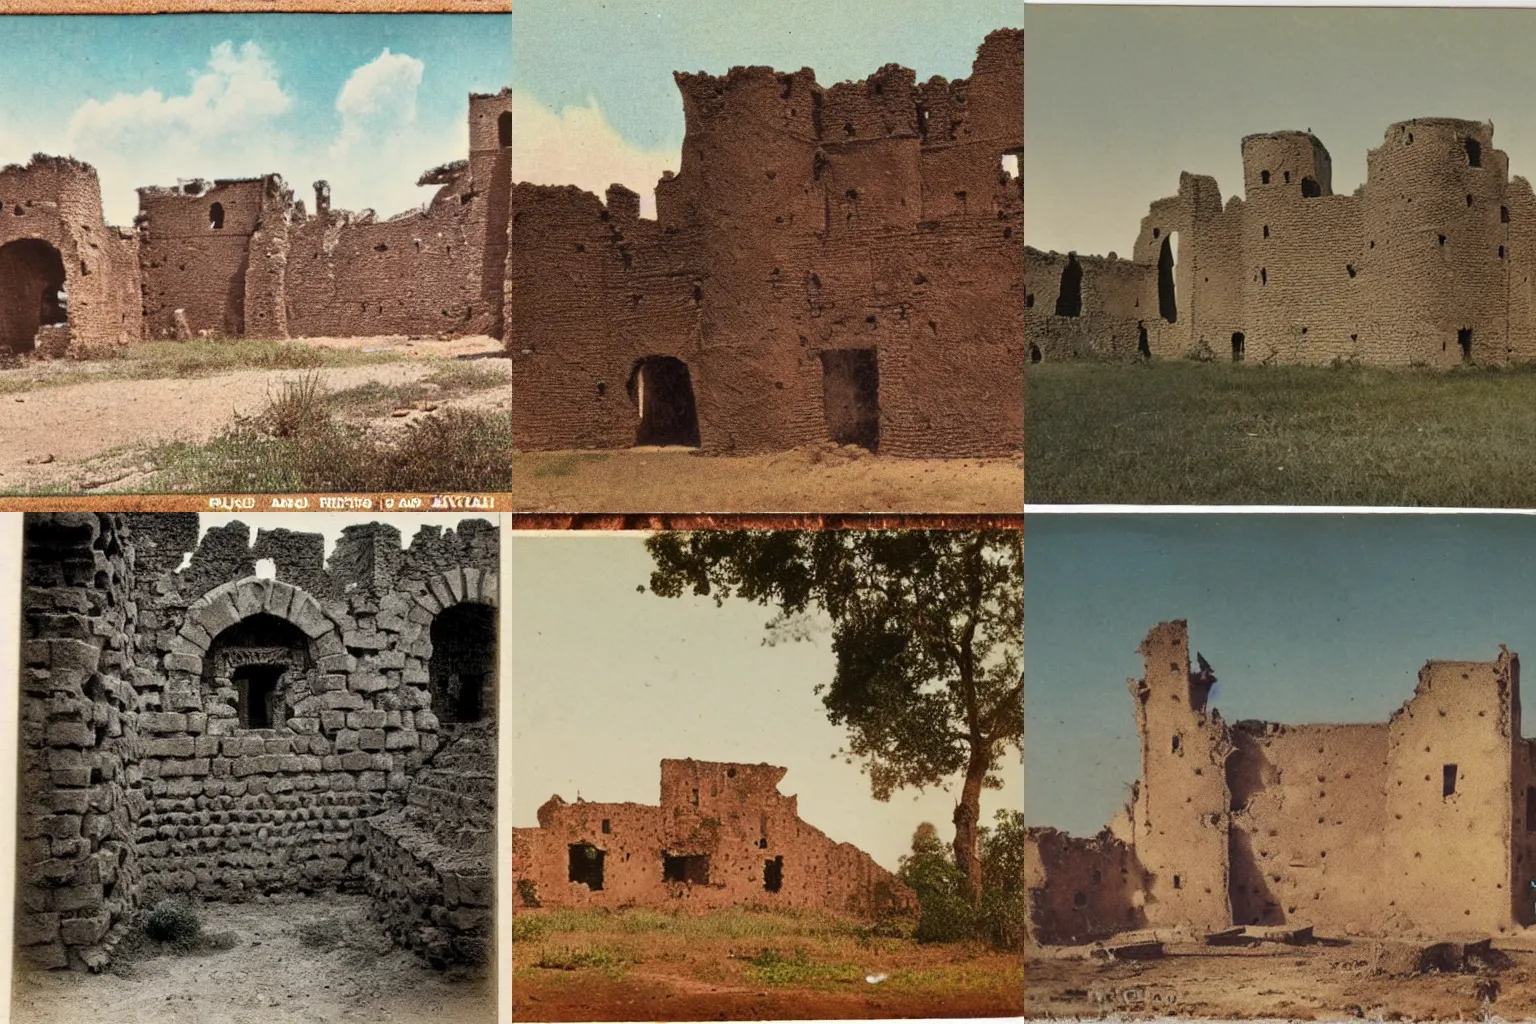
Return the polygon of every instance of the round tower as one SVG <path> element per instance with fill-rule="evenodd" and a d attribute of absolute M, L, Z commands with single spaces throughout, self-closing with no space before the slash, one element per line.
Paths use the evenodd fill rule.
<path fill-rule="evenodd" d="M 1331 157 L 1321 141 L 1309 132 L 1294 131 L 1249 135 L 1242 140 L 1245 194 L 1248 202 L 1292 196 L 1308 198 L 1331 195 Z"/>

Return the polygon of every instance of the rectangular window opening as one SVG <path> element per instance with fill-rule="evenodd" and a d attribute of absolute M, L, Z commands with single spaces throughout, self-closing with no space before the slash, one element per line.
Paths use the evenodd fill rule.
<path fill-rule="evenodd" d="M 829 350 L 821 354 L 823 373 L 823 404 L 829 439 L 839 444 L 857 445 L 873 452 L 878 451 L 880 422 L 878 357 L 876 348 Z"/>
<path fill-rule="evenodd" d="M 573 844 L 568 847 L 569 866 L 568 879 L 572 884 L 586 884 L 590 891 L 599 891 L 603 890 L 604 874 L 604 864 L 606 852 L 587 843 Z"/>
<path fill-rule="evenodd" d="M 279 707 L 281 702 L 279 683 L 285 670 L 282 666 L 262 665 L 246 665 L 236 670 L 232 678 L 237 694 L 237 709 L 239 725 L 243 728 L 254 729 L 273 729 L 280 717 Z"/>
<path fill-rule="evenodd" d="M 764 889 L 769 892 L 778 892 L 782 889 L 783 875 L 783 857 L 779 856 L 765 862 L 764 869 Z"/>
<path fill-rule="evenodd" d="M 663 853 L 663 879 L 667 882 L 705 885 L 709 884 L 709 855 L 674 855 Z"/>
<path fill-rule="evenodd" d="M 1456 787 L 1458 770 L 1456 764 L 1448 764 L 1443 766 L 1443 787 L 1443 797 L 1448 797 L 1456 793 Z"/>

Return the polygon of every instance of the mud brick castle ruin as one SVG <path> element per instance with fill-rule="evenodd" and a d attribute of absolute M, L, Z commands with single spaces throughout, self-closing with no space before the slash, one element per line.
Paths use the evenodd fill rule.
<path fill-rule="evenodd" d="M 1441 118 L 1404 121 L 1388 127 L 1381 146 L 1368 153 L 1366 182 L 1352 195 L 1333 195 L 1330 156 L 1319 139 L 1307 132 L 1280 132 L 1243 138 L 1244 195 L 1223 201 L 1212 177 L 1181 174 L 1177 195 L 1154 202 L 1142 225 L 1129 260 L 1027 251 L 1025 314 L 1032 361 L 1078 358 L 1199 357 L 1279 363 L 1413 365 L 1502 364 L 1536 360 L 1536 195 L 1524 177 L 1509 178 L 1507 156 L 1493 147 L 1492 124 Z"/>
<path fill-rule="evenodd" d="M 733 68 L 728 75 L 676 74 L 687 121 L 679 174 L 666 174 L 656 187 L 657 219 L 641 219 L 639 195 L 615 184 L 602 199 L 577 188 L 519 184 L 514 188 L 508 343 L 520 396 L 513 415 L 520 447 L 531 449 L 617 448 L 652 444 L 696 446 L 709 453 L 756 454 L 829 439 L 905 456 L 1005 456 L 1021 450 L 1024 357 L 1022 212 L 1023 36 L 1018 29 L 989 34 L 967 80 L 916 82 L 914 72 L 891 64 L 866 80 L 822 88 L 809 68 L 787 75 L 765 67 Z"/>
<path fill-rule="evenodd" d="M 348 527 L 327 564 L 321 535 L 261 529 L 253 546 L 243 523 L 212 529 L 199 541 L 196 514 L 29 514 L 25 534 L 16 941 L 27 961 L 42 967 L 102 967 L 140 909 L 167 893 L 236 901 L 262 893 L 366 891 L 390 935 L 436 964 L 481 962 L 491 944 L 494 860 L 497 529 L 483 521 L 466 521 L 454 532 L 425 527 L 404 550 L 397 529 L 377 524 Z M 258 577 L 257 560 L 271 560 L 276 578 Z"/>
<path fill-rule="evenodd" d="M 1170 622 L 1153 629 L 1142 644 L 1146 677 L 1130 682 L 1142 748 L 1142 773 L 1128 813 L 1088 841 L 1048 829 L 1030 829 L 1025 849 L 1030 930 L 1041 943 L 1075 943 L 1144 927 L 1211 933 L 1236 925 L 1308 925 L 1336 934 L 1448 936 L 1505 934 L 1536 922 L 1536 740 L 1522 739 L 1518 658 L 1506 651 L 1491 662 L 1430 661 L 1420 672 L 1416 692 L 1386 723 L 1290 726 L 1251 720 L 1228 725 L 1206 701 L 1214 676 L 1190 671 L 1186 623 Z"/>
<path fill-rule="evenodd" d="M 147 339 L 216 336 L 269 338 L 384 335 L 503 335 L 511 179 L 511 93 L 469 96 L 469 159 L 427 171 L 418 184 L 440 186 L 429 205 L 388 219 L 331 209 L 329 184 L 315 182 L 315 209 L 311 215 L 277 175 L 139 189 L 140 212 L 131 230 L 105 225 L 97 173 L 90 166 L 67 158 L 42 156 L 0 170 L 0 351 L 63 355 L 70 345 L 109 346 Z"/>
<path fill-rule="evenodd" d="M 570 805 L 556 795 L 538 809 L 539 827 L 513 829 L 512 859 L 516 907 L 681 907 L 704 910 L 740 905 L 823 910 L 859 916 L 911 905 L 914 898 L 906 886 L 853 845 L 836 842 L 798 818 L 797 797 L 780 795 L 777 786 L 787 772 L 783 767 L 670 759 L 661 761 L 661 804 L 578 802 Z"/>

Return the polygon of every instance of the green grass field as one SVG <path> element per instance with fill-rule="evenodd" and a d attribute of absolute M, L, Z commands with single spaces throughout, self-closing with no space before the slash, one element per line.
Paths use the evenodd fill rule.
<path fill-rule="evenodd" d="M 1026 501 L 1037 503 L 1368 505 L 1480 507 L 1536 507 L 1536 367 L 1443 371 L 1346 367 L 1286 367 L 1171 361 L 1147 363 L 1056 363 L 1030 366 L 1026 391 Z"/>

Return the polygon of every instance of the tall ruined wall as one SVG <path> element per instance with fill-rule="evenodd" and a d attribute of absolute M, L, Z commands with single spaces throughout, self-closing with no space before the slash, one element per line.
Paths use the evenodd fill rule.
<path fill-rule="evenodd" d="M 1108 257 L 1084 257 L 1025 248 L 1025 330 L 1031 362 L 1073 359 L 1128 359 L 1151 351 L 1149 321 L 1157 315 L 1155 309 L 1144 311 L 1141 306 L 1151 271 L 1145 266 L 1110 253 Z"/>
<path fill-rule="evenodd" d="M 1141 928 L 1145 923 L 1140 905 L 1145 879 L 1132 847 L 1106 830 L 1089 839 L 1074 838 L 1054 829 L 1032 828 L 1026 831 L 1024 854 L 1027 925 L 1035 941 L 1048 944 L 1078 944 Z"/>
<path fill-rule="evenodd" d="M 67 314 L 72 340 L 85 345 L 119 345 L 139 340 L 141 332 L 136 239 L 104 222 L 99 180 L 93 167 L 67 158 L 37 155 L 27 164 L 0 168 L 0 314 L 0 347 L 16 351 L 31 351 L 45 302 L 44 290 L 62 285 L 67 294 Z"/>
<path fill-rule="evenodd" d="M 1233 729 L 1234 754 L 1228 763 L 1228 784 L 1232 794 L 1231 873 L 1232 920 L 1235 924 L 1309 924 L 1332 932 L 1363 933 L 1382 929 L 1389 899 L 1380 885 L 1364 884 L 1382 865 L 1386 810 L 1384 796 L 1388 758 L 1387 724 L 1289 726 L 1262 722 L 1240 722 Z"/>
<path fill-rule="evenodd" d="M 1150 927 L 1185 925 L 1213 931 L 1230 925 L 1229 870 L 1230 795 L 1226 781 L 1226 759 L 1233 750 L 1228 731 L 1218 712 L 1205 709 L 1209 686 L 1192 680 L 1186 622 L 1176 621 L 1161 624 L 1148 634 L 1140 649 L 1147 670 L 1143 679 L 1130 681 L 1142 744 L 1142 773 L 1133 808 L 1134 848 L 1147 874 L 1145 916 Z"/>
<path fill-rule="evenodd" d="M 1022 182 L 1003 168 L 1003 156 L 1022 152 L 1022 35 L 1006 30 L 987 37 L 968 81 L 915 83 L 913 72 L 891 65 L 862 82 L 820 88 L 809 70 L 784 75 L 765 67 L 735 68 L 725 76 L 677 74 L 687 123 L 679 171 L 657 184 L 657 221 L 637 221 L 634 193 L 610 188 L 608 207 L 578 190 L 518 185 L 513 198 L 513 300 L 508 342 L 522 397 L 513 411 L 521 444 L 531 448 L 627 446 L 641 439 L 635 372 L 648 357 L 669 357 L 687 364 L 700 446 L 708 452 L 754 453 L 827 439 L 848 440 L 847 421 L 877 423 L 879 451 L 901 455 L 999 455 L 1018 450 L 1022 436 L 1023 307 Z M 843 376 L 851 363 L 872 367 L 879 384 L 850 386 Z"/>
<path fill-rule="evenodd" d="M 120 514 L 52 513 L 26 516 L 23 564 L 23 627 L 17 833 L 16 944 L 23 959 L 37 967 L 101 966 L 106 948 L 122 934 L 138 908 L 140 881 L 135 831 L 145 803 L 138 764 L 140 689 L 149 674 L 136 667 L 136 620 L 132 548 Z"/>
<path fill-rule="evenodd" d="M 1513 778 L 1519 729 L 1518 708 L 1511 695 L 1518 686 L 1518 661 L 1507 653 L 1494 663 L 1431 662 L 1422 670 L 1414 697 L 1391 718 L 1382 878 L 1390 891 L 1389 922 L 1392 930 L 1439 934 L 1504 932 L 1515 926 L 1510 889 L 1513 872 Z M 1530 920 L 1530 909 L 1523 909 L 1522 923 Z"/>
<path fill-rule="evenodd" d="M 539 828 L 514 829 L 513 870 L 520 906 L 684 906 L 699 910 L 745 904 L 825 910 L 864 916 L 910 901 L 910 894 L 892 875 L 851 844 L 837 843 L 798 818 L 796 797 L 780 795 L 776 786 L 787 770 L 773 766 L 664 759 L 660 805 L 567 803 L 556 796 L 539 809 Z"/>

